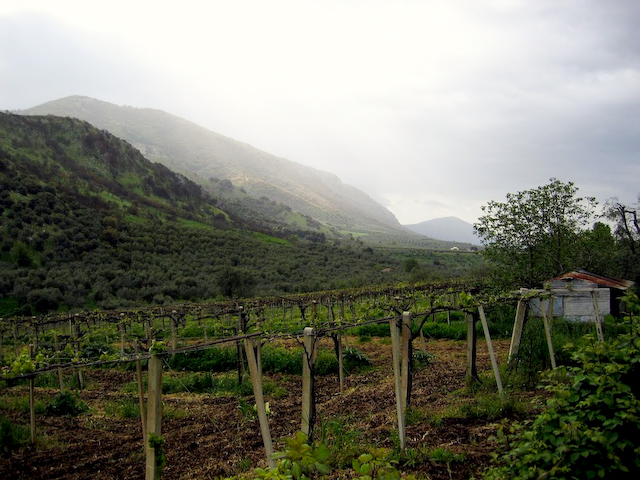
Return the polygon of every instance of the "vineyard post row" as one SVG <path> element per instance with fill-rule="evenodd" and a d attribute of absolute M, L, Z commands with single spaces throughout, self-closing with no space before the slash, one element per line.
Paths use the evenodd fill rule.
<path fill-rule="evenodd" d="M 404 414 L 409 403 L 411 379 L 410 362 L 413 336 L 410 326 L 413 318 L 411 312 L 405 311 L 400 315 L 352 323 L 327 321 L 324 327 L 306 327 L 302 333 L 267 334 L 263 331 L 248 334 L 244 333 L 210 342 L 178 348 L 176 342 L 172 341 L 170 350 L 163 351 L 151 349 L 151 354 L 138 354 L 122 359 L 81 364 L 56 364 L 18 377 L 29 378 L 31 382 L 37 375 L 54 369 L 73 368 L 80 372 L 82 366 L 96 365 L 146 359 L 157 359 L 166 355 L 174 355 L 204 349 L 218 344 L 244 341 L 264 445 L 268 460 L 272 464 L 270 457 L 273 450 L 262 392 L 262 376 L 260 363 L 257 359 L 255 345 L 261 345 L 262 341 L 285 337 L 303 337 L 305 370 L 303 376 L 302 430 L 311 437 L 315 410 L 313 390 L 313 369 L 317 355 L 317 343 L 320 338 L 358 325 L 389 322 L 392 338 L 392 354 L 399 435 L 402 449 L 406 443 L 404 428 Z M 161 387 L 162 365 L 153 360 L 149 364 L 149 369 L 154 368 L 153 375 L 159 383 L 149 382 L 146 430 L 142 428 L 147 452 L 148 471 L 154 471 L 158 455 L 148 438 L 160 436 L 161 411 L 156 406 L 161 404 Z M 479 316 L 483 327 L 498 388 L 502 395 L 502 387 L 489 333 L 483 304 L 456 305 L 455 310 L 467 311 L 467 378 L 477 379 L 477 372 L 475 363 L 476 339 L 475 325 Z M 520 297 L 514 326 L 519 326 L 524 323 L 527 298 Z M 414 316 L 424 316 L 418 331 L 421 331 L 427 319 L 437 311 L 450 311 L 451 307 L 435 307 Z M 515 327 L 509 355 L 517 353 L 519 338 Z M 31 416 L 32 431 L 35 437 L 35 417 L 32 411 Z M 312 323 L 316 323 L 317 308 L 313 308 Z M 554 364 L 552 345 L 548 335 L 550 355 Z M 141 411 L 144 411 L 143 396 L 139 395 Z M 30 389 L 30 402 L 33 402 L 33 389 Z M 141 393 L 141 375 L 137 375 Z M 545 330 L 548 331 L 548 321 L 545 320 Z M 342 347 L 338 342 L 337 355 Z"/>

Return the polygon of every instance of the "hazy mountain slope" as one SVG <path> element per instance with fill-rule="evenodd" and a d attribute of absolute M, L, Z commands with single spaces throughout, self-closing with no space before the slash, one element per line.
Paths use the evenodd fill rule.
<path fill-rule="evenodd" d="M 18 113 L 39 115 L 48 114 L 76 117 L 87 121 L 101 129 L 105 129 L 129 142 L 150 159 L 162 163 L 172 169 L 185 174 L 206 187 L 210 178 L 228 179 L 235 185 L 243 187 L 253 197 L 265 196 L 272 200 L 284 203 L 295 210 L 342 229 L 362 231 L 381 231 L 401 228 L 394 215 L 363 192 L 342 182 L 337 176 L 278 157 L 254 148 L 249 145 L 210 131 L 191 122 L 159 110 L 119 106 L 86 97 L 72 96 L 44 104 Z"/>
<path fill-rule="evenodd" d="M 321 236 L 304 241 L 297 237 L 280 238 L 246 228 L 219 208 L 216 199 L 201 191 L 201 187 L 162 165 L 151 163 L 128 143 L 83 121 L 72 118 L 25 116 L 0 113 L 0 316 L 15 313 L 27 314 L 59 309 L 129 306 L 210 299 L 219 296 L 273 295 L 395 281 L 400 270 L 398 262 L 387 255 L 367 249 L 356 241 L 324 242 Z"/>
<path fill-rule="evenodd" d="M 480 241 L 473 233 L 473 225 L 456 217 L 445 217 L 422 222 L 417 224 L 406 225 L 404 226 L 412 231 L 435 239 L 449 241 L 468 243 L 479 245 Z"/>

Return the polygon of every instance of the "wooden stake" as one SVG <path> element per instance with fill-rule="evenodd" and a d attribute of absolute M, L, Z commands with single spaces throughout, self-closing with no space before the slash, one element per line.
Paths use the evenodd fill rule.
<path fill-rule="evenodd" d="M 541 302 L 541 306 L 543 323 L 549 352 L 552 370 L 556 368 L 556 363 L 552 340 L 550 324 L 546 311 L 542 304 L 542 299 Z M 551 302 L 550 298 L 548 301 Z"/>
<path fill-rule="evenodd" d="M 60 362 L 59 355 L 59 346 L 58 335 L 56 330 L 54 330 L 54 345 L 56 362 L 58 363 Z M 62 368 L 59 367 L 57 370 L 57 374 L 59 383 L 59 389 L 61 393 L 63 390 L 63 373 Z"/>
<path fill-rule="evenodd" d="M 35 400 L 34 387 L 35 377 L 29 377 L 29 396 L 30 418 L 30 435 L 31 443 L 35 445 L 36 439 L 36 432 L 35 409 Z M 33 357 L 34 350 L 34 346 L 30 344 L 28 348 L 29 350 L 29 356 Z"/>
<path fill-rule="evenodd" d="M 152 435 L 155 437 L 161 437 L 162 406 L 162 373 L 163 369 L 161 357 L 154 355 L 149 359 L 148 378 L 148 405 L 147 428 L 148 439 L 151 439 Z M 146 447 L 146 480 L 159 480 L 161 477 L 161 467 L 158 463 L 155 447 L 154 449 L 147 442 Z"/>
<path fill-rule="evenodd" d="M 311 327 L 305 327 L 304 331 L 303 345 L 304 349 L 303 356 L 302 414 L 301 429 L 310 441 L 312 437 L 313 424 L 315 417 L 315 405 L 313 392 L 314 388 L 313 368 L 314 366 L 314 353 L 316 340 L 315 337 L 315 330 Z"/>
<path fill-rule="evenodd" d="M 405 449 L 406 445 L 405 423 L 403 405 L 403 394 L 401 376 L 401 366 L 400 337 L 397 318 L 389 320 L 392 343 L 392 360 L 395 384 L 396 407 L 398 422 L 398 431 L 401 451 Z"/>
<path fill-rule="evenodd" d="M 476 317 L 472 312 L 467 312 L 466 316 L 467 326 L 467 338 L 466 373 L 467 383 L 469 386 L 473 382 L 478 382 L 480 381 L 478 376 L 476 362 L 477 340 L 476 327 Z"/>
<path fill-rule="evenodd" d="M 136 362 L 136 377 L 138 388 L 138 396 L 142 430 L 144 451 L 145 449 L 145 452 L 148 444 L 147 431 L 147 419 L 145 403 L 144 398 L 144 390 L 142 372 L 141 364 L 141 360 L 137 357 Z M 134 347 L 136 354 L 138 353 L 138 345 L 136 340 Z"/>
<path fill-rule="evenodd" d="M 478 308 L 478 312 L 480 317 L 491 362 L 499 394 L 504 398 L 504 393 L 499 368 L 493 347 L 487 322 L 483 306 L 480 305 Z"/>
<path fill-rule="evenodd" d="M 268 463 L 270 468 L 275 468 L 275 461 L 271 458 L 273 454 L 273 447 L 263 395 L 263 386 L 261 370 L 257 359 L 255 355 L 254 346 L 254 342 L 252 338 L 245 338 L 244 343 L 253 389 L 258 417 L 262 436 Z M 261 343 L 258 340 L 258 345 Z"/>
<path fill-rule="evenodd" d="M 344 373 L 343 358 L 342 341 L 342 337 L 341 332 L 338 332 L 337 337 L 338 360 L 339 374 L 339 378 L 340 392 L 342 393 L 344 389 Z"/>
<path fill-rule="evenodd" d="M 596 327 L 598 339 L 600 342 L 604 342 L 604 336 L 601 318 L 599 312 L 599 308 L 597 298 L 594 290 L 591 294 L 594 307 L 595 316 L 596 320 Z"/>
<path fill-rule="evenodd" d="M 78 345 L 78 330 L 79 326 L 75 323 L 72 327 L 72 337 L 74 341 L 74 349 L 77 355 L 79 350 Z M 82 369 L 78 367 L 76 370 L 77 374 L 77 379 L 80 391 L 84 388 L 84 385 Z"/>
<path fill-rule="evenodd" d="M 402 407 L 404 412 L 410 403 L 411 377 L 410 367 L 411 355 L 411 326 L 411 312 L 403 312 L 402 319 L 402 330 L 401 353 L 402 361 L 401 365 Z"/>
<path fill-rule="evenodd" d="M 516 360 L 520 345 L 524 326 L 526 320 L 527 306 L 527 301 L 522 299 L 518 301 L 516 313 L 508 357 L 508 363 L 511 364 Z"/>
<path fill-rule="evenodd" d="M 171 348 L 173 352 L 172 354 L 172 358 L 176 357 L 175 356 L 175 352 L 177 348 L 178 344 L 177 339 L 177 331 L 176 322 L 172 315 L 170 318 L 171 337 L 172 339 Z"/>

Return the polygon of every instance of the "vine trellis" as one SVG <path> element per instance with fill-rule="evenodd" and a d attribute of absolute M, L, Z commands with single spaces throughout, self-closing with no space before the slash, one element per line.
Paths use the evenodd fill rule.
<path fill-rule="evenodd" d="M 528 302 L 533 297 L 547 299 L 549 307 L 553 302 L 547 292 L 538 290 L 497 293 L 484 290 L 477 284 L 450 282 L 446 283 L 335 291 L 292 296 L 199 304 L 150 307 L 142 309 L 126 309 L 33 317 L 11 317 L 0 319 L 0 355 L 4 352 L 3 339 L 12 338 L 14 346 L 29 344 L 28 354 L 21 365 L 0 375 L 0 380 L 29 379 L 31 406 L 34 401 L 34 378 L 46 372 L 57 371 L 62 390 L 62 369 L 75 369 L 80 385 L 82 368 L 126 362 L 136 362 L 143 435 L 147 461 L 147 478 L 159 478 L 155 443 L 147 441 L 161 435 L 161 399 L 162 357 L 179 355 L 225 344 L 235 344 L 238 352 L 239 378 L 243 378 L 245 358 L 248 364 L 267 460 L 271 465 L 272 444 L 262 391 L 261 349 L 263 344 L 278 339 L 296 339 L 303 349 L 301 430 L 312 438 L 315 413 L 314 384 L 314 369 L 320 338 L 332 338 L 338 359 L 341 392 L 343 387 L 342 333 L 352 328 L 372 324 L 389 323 L 392 342 L 392 354 L 400 447 L 405 449 L 404 415 L 411 396 L 411 365 L 413 340 L 422 333 L 425 323 L 444 311 L 449 322 L 451 311 L 464 311 L 467 325 L 467 348 L 466 369 L 468 381 L 477 381 L 476 358 L 476 323 L 481 321 L 499 393 L 503 393 L 500 375 L 489 332 L 484 308 L 502 303 L 518 305 L 509 355 L 510 362 L 517 354 Z M 90 332 L 104 325 L 116 326 L 120 336 L 119 353 L 93 360 L 80 359 L 81 342 Z M 148 399 L 145 413 L 141 368 L 142 360 L 148 360 Z M 195 337 L 178 336 L 179 328 L 186 329 L 187 325 L 199 327 L 203 332 Z M 555 362 L 548 318 L 542 308 L 552 366 Z M 35 440 L 35 412 L 31 408 L 31 439 Z M 54 339 L 53 345 L 41 339 Z"/>

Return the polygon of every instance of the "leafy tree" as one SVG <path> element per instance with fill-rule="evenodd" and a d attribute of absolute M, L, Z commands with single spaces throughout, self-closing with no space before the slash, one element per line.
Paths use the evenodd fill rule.
<path fill-rule="evenodd" d="M 596 203 L 594 197 L 577 197 L 578 188 L 571 182 L 566 184 L 552 177 L 549 184 L 513 194 L 508 193 L 506 202 L 491 201 L 481 209 L 485 213 L 474 226 L 474 230 L 485 246 L 484 254 L 499 265 L 501 278 L 508 283 L 529 286 L 535 285 L 547 278 L 561 273 L 577 266 L 580 236 L 583 228 L 589 221 Z"/>
<path fill-rule="evenodd" d="M 616 276 L 620 274 L 618 256 L 618 251 L 615 238 L 611 230 L 610 226 L 600 222 L 596 222 L 593 226 L 591 230 L 584 231 L 581 236 L 581 247 L 579 251 L 581 265 L 583 269 L 603 275 Z"/>
<path fill-rule="evenodd" d="M 636 282 L 640 281 L 640 222 L 638 219 L 638 211 L 640 208 L 640 193 L 637 204 L 630 206 L 622 204 L 617 198 L 609 199 L 605 204 L 604 216 L 615 223 L 615 227 L 614 231 L 617 241 L 619 253 L 619 262 L 622 276 L 635 279 Z"/>
<path fill-rule="evenodd" d="M 218 285 L 222 294 L 226 297 L 233 298 L 247 297 L 251 295 L 257 282 L 252 273 L 246 269 L 233 267 L 225 267 L 218 277 Z"/>

